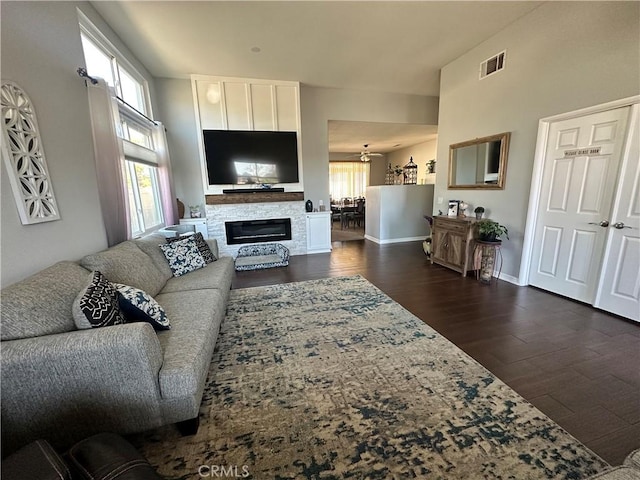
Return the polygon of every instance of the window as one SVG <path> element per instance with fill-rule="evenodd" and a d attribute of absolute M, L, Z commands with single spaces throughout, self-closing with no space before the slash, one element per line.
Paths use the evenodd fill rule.
<path fill-rule="evenodd" d="M 358 162 L 330 162 L 329 166 L 330 172 L 330 195 L 332 199 L 337 200 L 347 197 L 364 197 L 366 188 L 369 184 L 370 163 Z"/>
<path fill-rule="evenodd" d="M 126 160 L 126 180 L 128 188 L 132 236 L 138 236 L 145 232 L 154 230 L 164 226 L 162 212 L 160 207 L 161 203 L 159 196 L 158 179 L 157 168 L 134 161 Z"/>
<path fill-rule="evenodd" d="M 131 235 L 137 237 L 164 226 L 157 156 L 155 150 L 153 129 L 155 125 L 146 117 L 150 112 L 148 90 L 146 81 L 106 38 L 95 27 L 80 11 L 81 40 L 88 74 L 105 80 L 118 99 L 118 112 L 116 129 L 118 136 L 122 138 L 125 159 L 124 174 L 128 195 L 128 203 Z"/>

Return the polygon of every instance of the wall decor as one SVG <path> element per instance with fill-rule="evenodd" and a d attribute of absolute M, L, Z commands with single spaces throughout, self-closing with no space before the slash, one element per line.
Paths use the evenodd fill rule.
<path fill-rule="evenodd" d="M 450 145 L 448 189 L 504 189 L 505 183 L 510 137 L 510 132 L 498 134 Z"/>
<path fill-rule="evenodd" d="M 2 118 L 2 152 L 21 222 L 26 225 L 61 219 L 52 187 L 40 136 L 34 107 L 28 95 L 15 83 L 6 81 L 2 83 L 0 90 Z"/>

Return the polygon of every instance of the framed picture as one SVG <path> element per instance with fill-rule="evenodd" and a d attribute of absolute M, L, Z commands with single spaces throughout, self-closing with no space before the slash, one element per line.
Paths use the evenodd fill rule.
<path fill-rule="evenodd" d="M 459 205 L 460 201 L 458 200 L 449 200 L 448 207 L 448 216 L 458 216 L 459 209 Z"/>

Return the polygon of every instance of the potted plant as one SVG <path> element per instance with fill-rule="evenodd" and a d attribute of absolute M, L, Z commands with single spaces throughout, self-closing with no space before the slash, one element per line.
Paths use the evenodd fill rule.
<path fill-rule="evenodd" d="M 478 235 L 478 239 L 482 241 L 492 242 L 496 242 L 501 241 L 500 237 L 503 235 L 509 240 L 508 232 L 507 228 L 499 223 L 488 219 L 484 219 L 486 220 L 481 220 L 475 223 L 475 227 L 477 231 Z"/>
<path fill-rule="evenodd" d="M 394 183 L 397 184 L 402 184 L 402 180 L 401 176 L 403 173 L 403 168 L 398 165 L 396 165 L 393 170 L 393 171 L 395 175 L 395 179 Z"/>
<path fill-rule="evenodd" d="M 483 214 L 485 210 L 484 207 L 480 206 L 477 206 L 474 210 L 475 215 L 476 213 L 476 219 L 479 220 L 481 219 Z"/>

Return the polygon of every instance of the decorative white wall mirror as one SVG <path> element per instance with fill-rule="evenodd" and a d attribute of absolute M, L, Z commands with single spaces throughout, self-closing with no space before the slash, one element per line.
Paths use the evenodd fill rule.
<path fill-rule="evenodd" d="M 61 219 L 51 183 L 40 136 L 35 112 L 31 101 L 27 94 L 14 82 L 3 82 L 0 90 L 2 118 L 2 153 L 19 214 L 22 224 L 34 224 Z"/>

